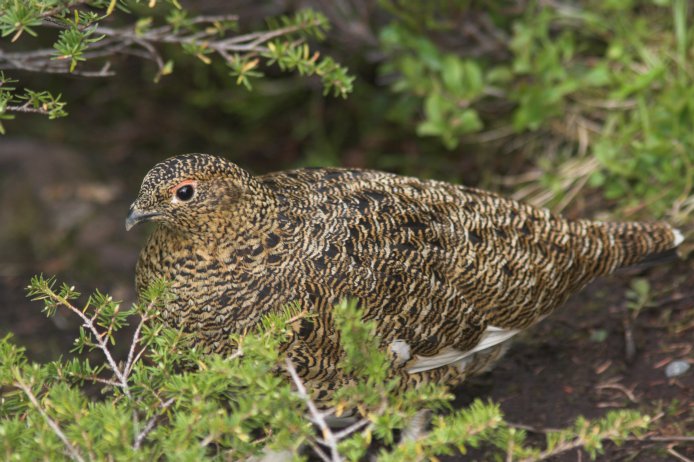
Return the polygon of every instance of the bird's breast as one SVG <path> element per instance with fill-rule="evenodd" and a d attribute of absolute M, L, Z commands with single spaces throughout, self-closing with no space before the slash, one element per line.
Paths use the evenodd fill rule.
<path fill-rule="evenodd" d="M 162 230 L 159 235 L 154 234 L 141 254 L 137 270 L 139 291 L 156 278 L 162 278 L 170 282 L 175 300 L 163 309 L 163 319 L 170 325 L 207 337 L 210 343 L 216 344 L 215 351 L 221 351 L 230 333 L 240 333 L 257 324 L 263 316 L 272 310 L 281 308 L 296 300 L 301 274 L 287 264 L 285 243 L 278 232 L 268 232 L 236 242 L 219 243 L 202 240 L 188 240 Z"/>

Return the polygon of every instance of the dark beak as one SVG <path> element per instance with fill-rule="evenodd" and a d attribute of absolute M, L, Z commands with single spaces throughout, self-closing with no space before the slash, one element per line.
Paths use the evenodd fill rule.
<path fill-rule="evenodd" d="M 136 225 L 143 222 L 151 221 L 157 218 L 159 214 L 155 212 L 143 212 L 131 206 L 131 207 L 126 218 L 125 225 L 126 231 L 128 231 Z"/>

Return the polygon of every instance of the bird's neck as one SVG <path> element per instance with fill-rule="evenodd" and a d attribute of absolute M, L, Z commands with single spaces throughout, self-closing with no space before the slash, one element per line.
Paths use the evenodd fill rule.
<path fill-rule="evenodd" d="M 200 229 L 193 232 L 187 237 L 196 248 L 204 247 L 215 251 L 224 257 L 241 249 L 262 245 L 267 236 L 278 228 L 279 218 L 279 208 L 276 196 L 263 185 L 254 182 L 244 193 L 242 197 L 232 203 L 219 205 L 221 213 L 209 213 L 200 225 Z"/>

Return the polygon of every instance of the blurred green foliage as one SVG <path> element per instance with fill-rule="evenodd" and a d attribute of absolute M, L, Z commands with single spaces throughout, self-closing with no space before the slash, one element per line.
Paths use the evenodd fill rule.
<path fill-rule="evenodd" d="M 70 71 L 86 70 L 85 50 L 113 37 L 103 25 L 112 23 L 117 11 L 120 18 L 133 17 L 136 35 L 157 46 L 164 42 L 181 45 L 161 49 L 156 78 L 173 73 L 170 92 L 179 97 L 189 133 L 213 146 L 243 144 L 241 151 L 276 149 L 258 131 L 280 133 L 302 151 L 285 159 L 292 164 L 323 164 L 350 163 L 458 180 L 470 167 L 484 169 L 475 179 L 486 187 L 500 187 L 486 172 L 521 175 L 533 164 L 543 173 L 511 184 L 520 189 L 518 197 L 560 210 L 581 193 L 596 190 L 619 205 L 617 215 L 666 217 L 676 222 L 688 221 L 693 212 L 694 154 L 694 89 L 692 9 L 686 0 L 626 0 L 566 2 L 483 2 L 472 0 L 417 2 L 390 0 L 346 2 L 339 12 L 316 2 L 313 10 L 284 10 L 284 15 L 263 16 L 263 7 L 281 12 L 275 1 L 259 2 L 256 13 L 238 18 L 232 2 L 219 20 L 208 21 L 192 7 L 180 10 L 175 2 L 160 2 L 154 10 L 136 2 L 2 1 L 2 34 L 11 39 L 39 33 L 48 10 L 66 28 L 55 44 L 55 58 L 68 59 Z M 307 83 L 271 70 L 274 63 L 282 70 L 321 77 L 324 91 L 343 96 L 356 89 L 349 101 L 324 101 Z M 218 111 L 236 122 L 235 127 L 195 118 L 199 110 Z M 44 93 L 42 101 L 32 98 L 31 108 L 47 108 L 54 117 L 65 113 L 61 102 L 51 102 Z M 0 117 L 12 117 L 7 107 L 23 105 L 0 86 Z M 214 43 L 239 44 L 256 50 L 220 53 Z M 235 83 L 254 90 L 249 95 L 229 91 L 228 73 Z M 307 40 L 325 40 L 319 48 L 308 48 Z M 81 3 L 95 6 L 91 11 L 81 11 Z M 295 115 L 289 122 L 281 117 L 289 111 Z M 185 57 L 191 56 L 203 63 L 202 68 Z M 102 13 L 116 5 L 112 17 Z M 263 31 L 258 20 L 269 20 Z M 329 20 L 338 25 L 329 31 Z M 80 10 L 77 16 L 65 13 Z"/>
<path fill-rule="evenodd" d="M 424 119 L 417 125 L 417 134 L 424 136 L 439 136 L 448 148 L 455 148 L 463 135 L 481 130 L 483 126 L 478 113 L 472 106 L 483 96 L 485 80 L 481 66 L 474 60 L 461 58 L 457 55 L 440 50 L 429 40 L 408 30 L 401 23 L 397 22 L 383 29 L 381 36 L 381 41 L 385 50 L 393 57 L 383 65 L 381 71 L 385 73 L 398 73 L 399 77 L 392 86 L 393 90 L 422 100 Z"/>
<path fill-rule="evenodd" d="M 454 148 L 470 133 L 502 128 L 510 138 L 537 130 L 573 146 L 571 156 L 593 156 L 597 161 L 589 176 L 589 185 L 601 188 L 607 199 L 618 199 L 627 207 L 640 207 L 642 202 L 655 214 L 691 215 L 694 172 L 694 110 L 694 84 L 692 12 L 686 0 L 660 1 L 617 1 L 529 2 L 524 9 L 503 9 L 501 1 L 487 6 L 497 34 L 505 38 L 498 52 L 466 57 L 471 50 L 448 50 L 435 39 L 441 34 L 431 24 L 452 33 L 461 23 L 450 20 L 452 8 L 414 6 L 404 2 L 382 1 L 398 17 L 380 31 L 381 45 L 388 56 L 380 71 L 397 76 L 391 86 L 396 93 L 411 100 L 409 117 L 418 120 L 417 134 L 439 137 L 448 148 Z M 545 173 L 551 177 L 560 171 L 555 162 Z M 460 2 L 467 12 L 474 11 L 474 2 Z M 491 104 L 503 110 L 488 111 Z M 530 158 L 540 153 L 524 152 Z M 553 191 L 561 199 L 562 191 Z"/>

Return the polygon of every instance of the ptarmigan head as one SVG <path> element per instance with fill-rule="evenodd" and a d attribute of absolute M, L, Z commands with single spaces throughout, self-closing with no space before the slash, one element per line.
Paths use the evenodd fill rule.
<path fill-rule="evenodd" d="M 130 207 L 125 225 L 127 231 L 138 223 L 155 221 L 175 229 L 194 232 L 203 231 L 213 225 L 217 218 L 238 203 L 252 188 L 253 180 L 249 173 L 223 158 L 206 154 L 185 154 L 170 158 L 155 165 L 145 176 L 137 198 Z"/>

